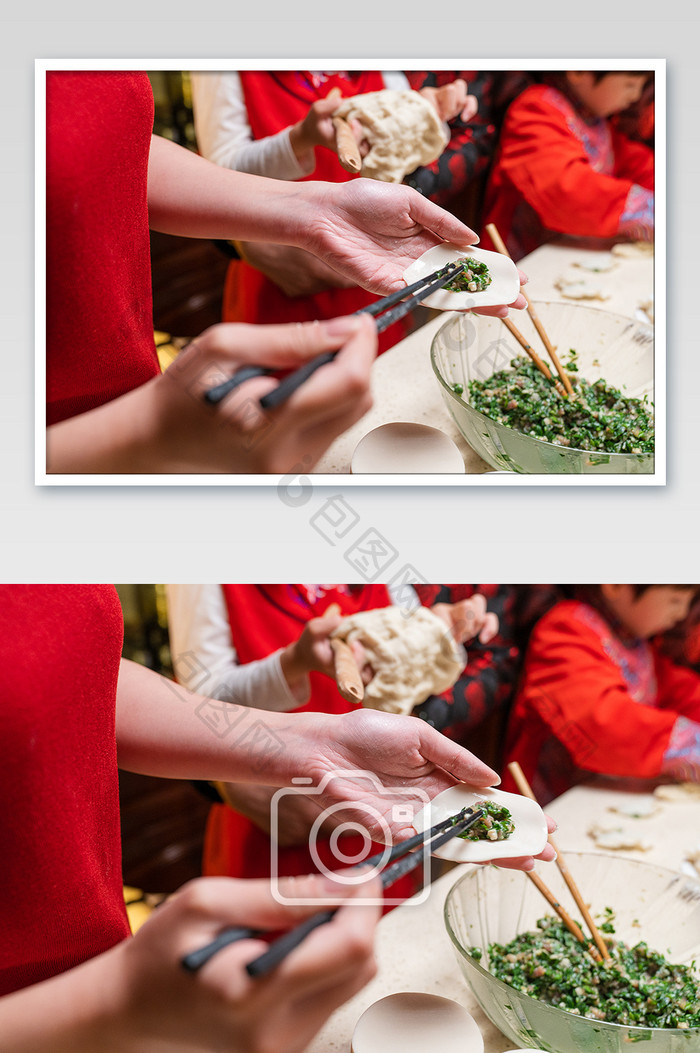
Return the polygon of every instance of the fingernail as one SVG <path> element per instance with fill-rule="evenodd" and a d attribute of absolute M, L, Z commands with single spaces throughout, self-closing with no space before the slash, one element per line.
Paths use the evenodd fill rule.
<path fill-rule="evenodd" d="M 360 318 L 356 316 L 345 316 L 325 321 L 323 324 L 328 335 L 334 337 L 348 336 L 356 332 L 362 323 Z"/>

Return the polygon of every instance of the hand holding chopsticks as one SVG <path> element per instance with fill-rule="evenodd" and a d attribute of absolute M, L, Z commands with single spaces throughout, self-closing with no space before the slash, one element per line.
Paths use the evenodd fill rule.
<path fill-rule="evenodd" d="M 463 834 L 482 817 L 483 809 L 479 808 L 465 809 L 461 813 L 444 820 L 431 828 L 365 860 L 362 865 L 368 876 L 381 865 L 390 863 L 380 874 L 382 889 L 388 888 L 401 878 L 426 862 L 432 851 L 456 836 Z M 246 970 L 251 977 L 264 976 L 278 965 L 316 928 L 331 921 L 339 908 L 334 907 L 313 915 L 275 940 L 262 954 L 247 964 Z M 226 929 L 212 942 L 185 955 L 181 961 L 182 968 L 189 972 L 196 972 L 224 947 L 243 939 L 259 937 L 260 933 L 250 929 Z"/>
<path fill-rule="evenodd" d="M 463 270 L 465 265 L 463 261 L 456 261 L 355 312 L 355 314 L 368 314 L 376 319 L 376 330 L 380 333 L 410 312 L 432 293 L 448 284 Z M 333 351 L 319 355 L 282 379 L 278 386 L 260 399 L 260 405 L 265 409 L 275 408 L 283 403 L 318 369 L 334 360 L 337 352 Z M 247 380 L 257 376 L 269 375 L 273 371 L 263 367 L 247 366 L 238 370 L 231 378 L 204 392 L 204 400 L 213 406 Z"/>

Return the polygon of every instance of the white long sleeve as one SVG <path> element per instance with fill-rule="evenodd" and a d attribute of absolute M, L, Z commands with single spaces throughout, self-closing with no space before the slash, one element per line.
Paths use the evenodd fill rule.
<path fill-rule="evenodd" d="M 259 140 L 253 140 L 238 72 L 220 72 L 200 71 L 190 73 L 196 139 L 200 153 L 209 160 L 223 167 L 284 180 L 295 180 L 313 172 L 313 165 L 305 168 L 298 161 L 290 143 L 289 128 Z"/>
<path fill-rule="evenodd" d="M 196 141 L 201 155 L 220 166 L 248 173 L 286 180 L 295 180 L 312 173 L 314 164 L 306 167 L 300 164 L 291 146 L 288 128 L 259 140 L 253 139 L 238 72 L 191 71 L 190 76 Z M 390 71 L 382 74 L 386 87 L 398 90 L 409 90 L 409 84 L 402 71 Z"/>
<path fill-rule="evenodd" d="M 281 668 L 279 651 L 259 660 L 239 665 L 233 644 L 222 591 L 218 584 L 194 585 L 166 585 L 171 655 L 176 679 L 186 688 L 209 697 L 254 708 L 276 711 L 292 710 L 302 704 L 290 691 Z"/>

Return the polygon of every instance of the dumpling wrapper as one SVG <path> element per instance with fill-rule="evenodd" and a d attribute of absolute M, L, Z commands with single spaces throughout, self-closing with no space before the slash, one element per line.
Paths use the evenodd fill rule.
<path fill-rule="evenodd" d="M 365 688 L 363 706 L 390 712 L 406 714 L 432 694 L 440 694 L 454 684 L 465 666 L 467 657 L 463 647 L 455 641 L 447 625 L 429 609 L 421 606 L 411 610 L 391 606 L 356 613 L 344 619 L 332 635 L 337 636 L 349 643 L 355 641 L 362 645 L 368 662 L 375 673 Z"/>
<path fill-rule="evenodd" d="M 410 422 L 392 422 L 380 426 L 367 433 L 359 442 L 352 456 L 351 467 L 352 474 L 386 473 L 390 474 L 451 473 L 465 473 L 465 467 L 462 455 L 457 447 L 447 435 L 432 427 Z"/>
<path fill-rule="evenodd" d="M 607 850 L 629 850 L 648 851 L 653 847 L 651 843 L 643 838 L 638 831 L 624 826 L 610 826 L 602 824 L 594 824 L 588 829 L 588 834 L 594 841 L 597 847 Z"/>
<path fill-rule="evenodd" d="M 506 255 L 475 247 L 461 248 L 449 243 L 432 247 L 409 266 L 402 276 L 408 285 L 432 273 L 451 262 L 470 257 L 486 264 L 492 279 L 491 284 L 482 292 L 453 292 L 442 289 L 432 294 L 423 301 L 424 305 L 439 310 L 467 310 L 484 306 L 509 305 L 517 299 L 520 289 L 520 280 L 518 270 L 514 262 Z"/>
<path fill-rule="evenodd" d="M 593 299 L 604 300 L 609 299 L 611 294 L 607 286 L 602 280 L 590 279 L 585 279 L 573 281 L 561 278 L 555 282 L 556 288 L 560 291 L 561 295 L 569 299 L 582 300 L 589 300 Z"/>
<path fill-rule="evenodd" d="M 416 831 L 420 832 L 457 813 L 464 807 L 471 807 L 481 801 L 488 801 L 505 806 L 510 811 L 515 827 L 513 833 L 506 839 L 499 841 L 478 840 L 473 842 L 455 836 L 432 854 L 457 862 L 472 862 L 477 863 L 506 858 L 515 858 L 539 854 L 544 849 L 548 838 L 547 821 L 544 813 L 538 804 L 530 798 L 522 795 L 509 793 L 495 788 L 477 789 L 466 784 L 459 784 L 437 795 L 412 821 Z"/>
<path fill-rule="evenodd" d="M 420 992 L 399 992 L 380 999 L 369 1007 L 358 1020 L 353 1033 L 351 1053 L 425 1053 L 425 1049 L 436 1048 L 442 1053 L 483 1053 L 484 1041 L 476 1021 L 465 1008 L 453 1000 L 437 995 Z"/>

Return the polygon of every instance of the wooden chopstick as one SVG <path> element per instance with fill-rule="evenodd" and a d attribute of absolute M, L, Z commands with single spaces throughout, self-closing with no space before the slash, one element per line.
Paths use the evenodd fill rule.
<path fill-rule="evenodd" d="M 553 382 L 556 389 L 562 397 L 565 397 L 564 391 L 560 383 L 554 380 L 553 376 L 549 368 L 538 355 L 510 319 L 507 317 L 501 320 L 507 328 L 533 361 L 535 365 L 549 381 Z"/>
<path fill-rule="evenodd" d="M 563 368 L 555 350 L 526 292 L 520 289 L 527 303 L 527 311 L 556 369 L 567 395 L 573 395 L 573 389 L 570 379 Z M 494 224 L 487 224 L 485 228 L 492 240 L 498 252 L 511 258 L 506 246 Z"/>
<path fill-rule="evenodd" d="M 465 266 L 464 261 L 454 261 L 396 292 L 355 311 L 357 315 L 367 313 L 374 317 L 377 333 L 381 333 L 392 324 L 410 312 L 431 294 L 447 285 Z M 265 409 L 276 408 L 289 398 L 316 370 L 333 361 L 338 352 L 333 351 L 324 353 L 309 361 L 295 371 L 286 375 L 277 386 L 259 399 L 260 406 Z"/>
<path fill-rule="evenodd" d="M 336 136 L 337 153 L 341 166 L 351 174 L 359 174 L 362 167 L 362 159 L 357 142 L 350 126 L 345 118 L 333 116 L 332 121 Z M 328 98 L 341 97 L 342 93 L 339 87 L 334 87 L 328 94 Z"/>
<path fill-rule="evenodd" d="M 337 153 L 341 166 L 351 174 L 359 174 L 363 165 L 358 145 L 348 122 L 343 118 L 333 116 L 332 121 L 336 136 Z"/>
<path fill-rule="evenodd" d="M 595 942 L 596 947 L 601 957 L 607 960 L 610 956 L 607 946 L 599 931 L 581 894 L 551 834 L 547 839 L 557 854 L 556 862 L 559 870 L 573 897 Z M 513 762 L 508 765 L 508 769 L 521 793 L 536 802 L 534 794 L 518 762 Z M 551 904 L 556 905 L 549 899 L 550 894 L 545 896 Z M 561 919 L 566 921 L 558 909 Z M 528 874 L 532 879 L 533 873 Z M 586 942 L 584 938 L 582 942 Z"/>
<path fill-rule="evenodd" d="M 336 682 L 341 696 L 347 701 L 354 704 L 362 703 L 364 696 L 364 685 L 361 674 L 350 646 L 342 639 L 335 637 L 330 639 L 330 642 L 334 657 L 334 667 Z"/>

